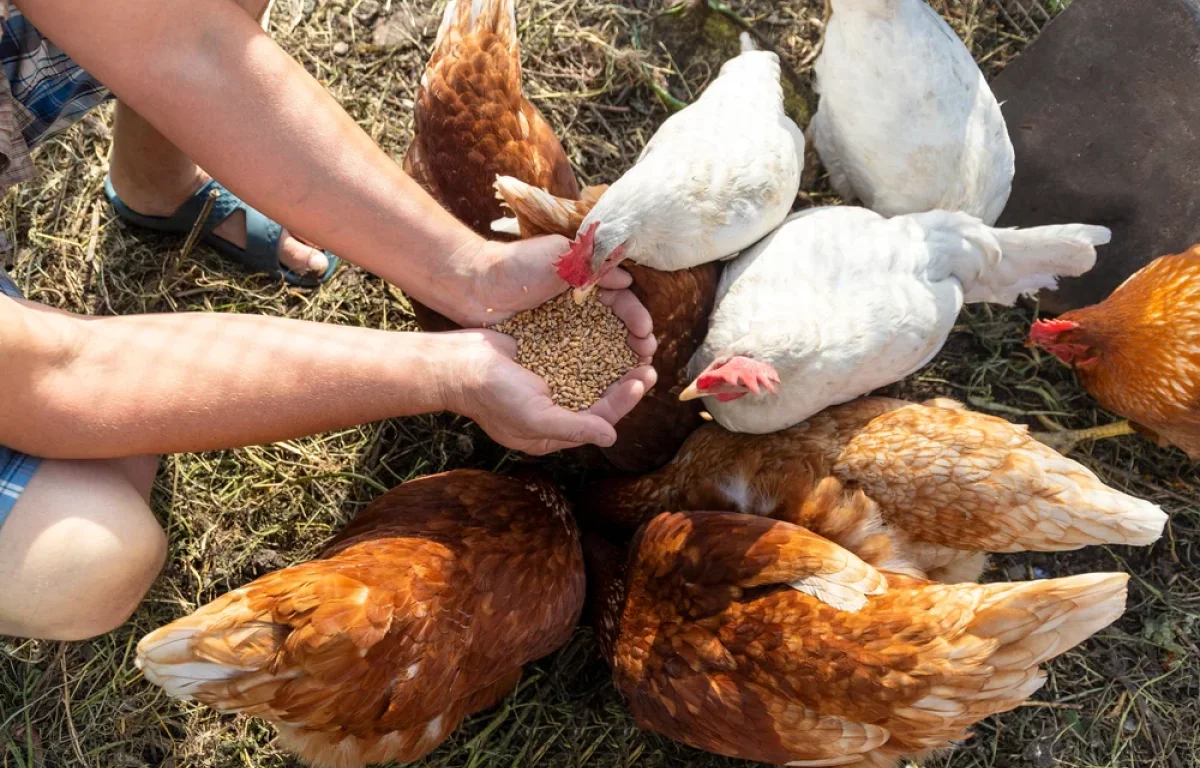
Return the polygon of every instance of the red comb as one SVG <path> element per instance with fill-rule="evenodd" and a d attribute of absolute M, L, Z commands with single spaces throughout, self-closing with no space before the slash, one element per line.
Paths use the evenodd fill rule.
<path fill-rule="evenodd" d="M 593 222 L 586 231 L 579 234 L 566 253 L 557 259 L 554 265 L 558 276 L 574 288 L 580 288 L 586 286 L 595 275 L 591 265 L 595 242 L 595 232 L 600 222 Z"/>
<path fill-rule="evenodd" d="M 1054 341 L 1061 333 L 1078 329 L 1080 324 L 1070 320 L 1060 319 L 1053 319 L 1049 320 L 1036 320 L 1031 327 L 1029 337 L 1031 341 L 1038 343 Z"/>
<path fill-rule="evenodd" d="M 726 362 L 704 372 L 696 381 L 696 387 L 703 392 L 720 384 L 744 388 L 756 394 L 765 389 L 773 394 L 777 392 L 776 384 L 781 380 L 772 365 L 741 356 L 735 356 Z"/>

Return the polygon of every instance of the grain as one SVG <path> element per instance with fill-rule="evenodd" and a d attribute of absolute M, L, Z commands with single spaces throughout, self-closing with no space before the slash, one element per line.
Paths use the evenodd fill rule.
<path fill-rule="evenodd" d="M 627 329 L 611 310 L 600 302 L 595 291 L 581 304 L 577 306 L 568 292 L 539 307 L 520 314 L 492 328 L 512 336 L 517 340 L 516 362 L 546 380 L 555 404 L 572 411 L 584 410 L 599 400 L 605 389 L 638 365 L 638 359 L 627 343 Z"/>

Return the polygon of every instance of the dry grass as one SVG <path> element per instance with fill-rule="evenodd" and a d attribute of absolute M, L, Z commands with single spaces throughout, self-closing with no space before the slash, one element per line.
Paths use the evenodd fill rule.
<path fill-rule="evenodd" d="M 134 643 L 143 633 L 269 570 L 304 559 L 377 492 L 408 478 L 450 467 L 496 468 L 512 460 L 463 420 L 441 417 L 394 421 L 275 446 L 164 459 L 153 505 L 172 541 L 168 568 L 130 624 L 104 638 L 74 645 L 0 640 L 0 767 L 35 766 L 271 768 L 296 764 L 278 753 L 264 724 L 171 702 L 141 680 L 130 661 Z M 1195 470 L 1178 452 L 1158 450 L 1138 438 L 1124 438 L 1084 449 L 1078 457 L 1114 484 L 1161 503 L 1174 516 L 1166 538 L 1152 549 L 1105 548 L 1071 554 L 998 558 L 988 578 L 1024 578 L 1113 568 L 1133 572 L 1128 615 L 1096 639 L 1051 665 L 1049 683 L 1029 706 L 982 723 L 974 740 L 942 762 L 957 768 L 1021 766 L 1182 768 L 1200 764 L 1200 651 L 1195 642 L 1200 605 L 1200 520 Z M 391 329 L 413 327 L 404 298 L 374 278 L 346 268 L 325 288 L 312 294 L 229 273 L 205 250 L 180 260 L 180 240 L 136 237 L 114 220 L 100 193 L 109 138 L 103 115 L 40 151 L 41 180 L 6 198 L 0 224 L 16 244 L 14 277 L 33 299 L 75 311 L 102 314 L 183 310 L 256 312 Z M 631 53 L 633 35 L 660 3 L 521 0 L 519 14 L 529 92 L 558 128 L 585 183 L 607 182 L 628 165 L 666 113 L 643 81 L 643 63 L 683 98 L 700 89 L 711 72 L 700 58 L 689 63 L 682 78 L 663 53 L 648 59 Z M 473 720 L 422 764 L 429 766 L 733 766 L 634 729 L 584 629 L 565 650 L 530 668 L 517 696 Z M 372 0 L 319 7 L 291 28 L 286 12 L 276 18 L 277 36 L 335 94 L 368 132 L 398 158 L 410 136 L 412 98 L 439 16 L 431 2 L 382 2 L 388 33 L 371 32 Z M 910 397 L 947 393 L 983 410 L 1035 425 L 1039 415 L 1073 427 L 1109 422 L 1061 367 L 1020 346 L 1030 311 L 969 311 L 935 364 L 897 390 Z M 1038 24 L 1018 15 L 1032 0 L 998 0 L 1014 20 L 1011 24 L 989 0 L 944 0 L 939 5 L 991 74 L 1022 48 Z M 820 2 L 751 0 L 733 7 L 776 45 L 800 75 L 819 33 Z M 333 53 L 339 40 L 350 45 L 344 56 Z"/>

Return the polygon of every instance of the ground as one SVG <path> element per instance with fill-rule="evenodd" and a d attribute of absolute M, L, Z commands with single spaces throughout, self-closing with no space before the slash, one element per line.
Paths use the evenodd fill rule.
<path fill-rule="evenodd" d="M 463 419 L 443 417 L 400 420 L 262 448 L 167 458 L 162 464 L 153 505 L 171 539 L 170 561 L 146 602 L 126 627 L 89 643 L 65 644 L 0 640 L 0 767 L 278 768 L 298 764 L 279 753 L 265 724 L 170 701 L 141 679 L 131 660 L 135 643 L 144 633 L 267 571 L 303 560 L 376 494 L 408 478 L 453 467 L 497 468 L 515 462 Z M 981 723 L 971 743 L 930 765 L 1184 768 L 1200 764 L 1200 650 L 1198 644 L 1200 521 L 1195 470 L 1180 453 L 1128 437 L 1080 449 L 1075 456 L 1117 486 L 1162 504 L 1173 516 L 1165 538 L 1151 549 L 1101 548 L 1074 554 L 997 557 L 987 579 L 1015 579 L 1113 569 L 1132 573 L 1128 613 L 1115 625 L 1051 665 L 1049 683 L 1027 706 Z M 39 151 L 40 179 L 8 197 L 0 210 L 0 225 L 13 244 L 0 258 L 31 298 L 77 312 L 100 314 L 193 310 L 253 312 L 380 328 L 411 329 L 413 316 L 401 294 L 352 267 L 317 292 L 299 291 L 229 272 L 204 248 L 183 256 L 180 239 L 155 239 L 132 233 L 114 219 L 101 193 L 109 135 L 104 112 Z M 631 52 L 635 41 L 654 49 L 642 32 L 659 1 L 521 0 L 519 10 L 528 92 L 556 125 L 584 182 L 609 182 L 629 163 L 667 113 L 644 80 L 649 74 L 684 100 L 704 85 L 712 70 L 702 55 L 688 59 L 680 78 L 662 52 L 648 59 Z M 611 685 L 588 630 L 581 628 L 567 648 L 529 668 L 517 694 L 469 722 L 421 766 L 694 766 L 701 768 L 735 765 L 637 730 Z M 440 0 L 322 5 L 306 0 L 307 7 L 277 9 L 273 32 L 395 158 L 410 139 L 412 99 L 440 14 Z M 935 363 L 898 389 L 907 396 L 950 395 L 982 410 L 1040 427 L 1039 414 L 1071 428 L 1109 422 L 1062 367 L 1020 344 L 1033 311 L 984 308 L 968 311 Z M 946 0 L 939 5 L 991 75 L 1026 44 L 1046 17 L 1020 10 L 1032 0 Z M 801 82 L 819 30 L 821 0 L 751 1 L 731 5 L 781 52 Z"/>

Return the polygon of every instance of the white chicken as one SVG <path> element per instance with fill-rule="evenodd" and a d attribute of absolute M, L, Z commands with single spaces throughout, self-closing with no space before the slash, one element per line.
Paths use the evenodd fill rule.
<path fill-rule="evenodd" d="M 636 164 L 605 192 L 581 223 L 578 239 L 556 265 L 558 274 L 581 294 L 591 289 L 599 278 L 624 259 L 660 271 L 676 271 L 730 257 L 776 228 L 786 217 L 798 191 L 804 156 L 804 135 L 784 111 L 778 55 L 755 49 L 748 35 L 742 34 L 742 54 L 726 62 L 698 100 L 665 121 L 643 150 Z"/>
<path fill-rule="evenodd" d="M 690 361 L 689 374 L 694 380 L 680 396 L 683 400 L 706 397 L 708 410 L 723 427 L 737 432 L 768 433 L 792 426 L 825 409 L 899 380 L 926 365 L 942 347 L 964 303 L 987 302 L 1011 305 L 1020 295 L 1055 286 L 1057 276 L 1078 276 L 1094 266 L 1096 246 L 1109 242 L 1108 228 L 1074 224 L 1021 229 L 994 229 L 968 214 L 936 211 L 887 219 L 860 207 L 813 208 L 793 215 L 775 232 L 745 252 L 724 270 L 706 339 Z"/>
<path fill-rule="evenodd" d="M 963 211 L 994 225 L 1007 203 L 1014 174 L 1014 154 L 1000 106 L 967 48 L 942 18 L 922 0 L 832 0 L 833 11 L 825 33 L 822 53 L 815 63 L 816 89 L 821 98 L 809 134 L 838 194 L 886 216 L 941 210 Z"/>

